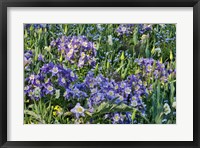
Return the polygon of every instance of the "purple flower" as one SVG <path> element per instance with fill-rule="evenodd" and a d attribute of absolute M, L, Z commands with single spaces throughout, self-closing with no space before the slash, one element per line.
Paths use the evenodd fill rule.
<path fill-rule="evenodd" d="M 93 101 L 91 103 L 96 105 L 101 103 L 105 98 L 104 99 L 104 94 L 102 93 L 99 93 L 95 94 L 92 98 L 91 96 L 90 101 Z"/>
<path fill-rule="evenodd" d="M 116 31 L 118 34 L 118 35 L 122 36 L 123 35 L 127 35 L 127 36 L 133 33 L 133 26 L 135 25 L 131 24 L 123 24 L 119 25 L 119 26 L 116 30 Z"/>
<path fill-rule="evenodd" d="M 147 31 L 151 31 L 152 29 L 152 25 L 148 24 L 139 24 L 138 28 L 139 26 L 138 32 L 141 34 L 143 34 L 147 32 Z"/>
<path fill-rule="evenodd" d="M 63 77 L 59 77 L 58 80 L 58 84 L 61 86 L 65 87 L 67 83 L 65 78 Z"/>
<path fill-rule="evenodd" d="M 27 85 L 27 86 L 24 87 L 24 93 L 27 94 L 29 92 L 30 88 L 31 87 Z"/>
<path fill-rule="evenodd" d="M 126 83 L 122 81 L 120 85 L 120 88 L 124 89 L 126 87 Z"/>
<path fill-rule="evenodd" d="M 126 87 L 125 90 L 125 92 L 128 96 L 130 94 L 132 90 L 131 89 L 130 87 Z"/>
<path fill-rule="evenodd" d="M 88 65 L 95 66 L 96 62 L 94 57 L 96 56 L 96 49 L 93 42 L 88 41 L 88 39 L 84 36 L 62 36 L 62 37 L 52 41 L 51 44 L 52 47 L 57 47 L 59 52 L 61 52 L 61 54 L 58 54 L 64 56 L 66 60 L 70 62 L 71 64 L 75 64 L 79 67 L 87 66 Z"/>
<path fill-rule="evenodd" d="M 84 113 L 85 109 L 79 104 L 81 103 L 77 103 L 75 107 L 72 109 L 71 110 L 72 113 L 74 113 L 77 119 L 81 116 L 83 117 L 86 115 Z"/>
<path fill-rule="evenodd" d="M 54 66 L 51 70 L 53 76 L 57 74 L 59 71 L 58 67 L 56 66 Z"/>
<path fill-rule="evenodd" d="M 136 107 L 138 106 L 136 105 L 138 105 L 136 100 L 132 100 L 131 102 L 131 106 Z"/>
<path fill-rule="evenodd" d="M 49 84 L 48 83 L 45 87 L 45 93 L 47 94 L 51 94 L 52 95 L 54 90 L 53 86 Z"/>
<path fill-rule="evenodd" d="M 147 64 L 146 69 L 146 70 L 148 73 L 152 71 L 152 68 L 151 64 Z"/>
<path fill-rule="evenodd" d="M 38 61 L 40 61 L 44 62 L 44 56 L 41 54 L 39 54 L 38 57 Z"/>
<path fill-rule="evenodd" d="M 107 93 L 108 97 L 111 99 L 113 99 L 115 96 L 115 92 L 113 90 L 109 90 Z"/>
<path fill-rule="evenodd" d="M 123 118 L 119 113 L 115 113 L 113 117 L 112 116 L 113 124 L 118 123 L 122 123 L 124 119 Z"/>
<path fill-rule="evenodd" d="M 125 101 L 124 97 L 122 95 L 118 94 L 114 95 L 117 97 L 117 100 L 115 101 L 117 104 L 122 102 Z"/>

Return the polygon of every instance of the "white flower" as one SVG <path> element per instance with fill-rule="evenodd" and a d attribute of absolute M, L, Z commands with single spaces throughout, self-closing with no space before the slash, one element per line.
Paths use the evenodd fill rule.
<path fill-rule="evenodd" d="M 73 71 L 71 71 L 70 74 L 71 77 L 75 77 L 75 73 L 74 75 Z"/>
<path fill-rule="evenodd" d="M 126 94 L 130 94 L 131 92 L 131 90 L 128 86 L 127 88 L 126 86 L 125 91 Z"/>
<path fill-rule="evenodd" d="M 35 80 L 33 79 L 35 78 L 33 74 L 31 75 L 30 75 L 29 79 L 31 80 Z"/>
<path fill-rule="evenodd" d="M 55 95 L 57 100 L 60 96 L 60 90 L 56 90 Z"/>
<path fill-rule="evenodd" d="M 176 102 L 173 102 L 172 107 L 176 109 Z"/>
<path fill-rule="evenodd" d="M 123 81 L 120 86 L 122 88 L 124 88 L 125 87 L 125 83 Z"/>
<path fill-rule="evenodd" d="M 114 96 L 114 91 L 110 90 L 108 93 L 109 96 Z"/>
<path fill-rule="evenodd" d="M 75 49 L 69 49 L 71 50 L 67 53 L 67 57 L 70 58 L 72 57 L 74 50 Z"/>
<path fill-rule="evenodd" d="M 35 88 L 33 94 L 34 92 L 35 97 L 40 97 L 40 95 L 41 89 L 38 87 Z"/>
<path fill-rule="evenodd" d="M 132 101 L 131 102 L 131 106 L 136 107 L 137 106 L 137 102 L 138 101 L 134 100 Z"/>
<path fill-rule="evenodd" d="M 126 27 L 122 27 L 121 31 L 122 29 L 122 32 L 124 32 L 128 29 Z"/>
<path fill-rule="evenodd" d="M 85 54 L 84 52 L 81 52 L 81 58 L 84 59 L 86 55 Z"/>
<path fill-rule="evenodd" d="M 58 67 L 56 67 L 54 66 L 52 70 L 52 73 L 57 74 L 58 72 Z"/>
<path fill-rule="evenodd" d="M 84 42 L 81 44 L 85 47 L 87 47 L 88 43 L 86 42 Z"/>
<path fill-rule="evenodd" d="M 64 78 L 63 79 L 62 77 L 61 82 L 65 84 L 66 82 Z"/>
<path fill-rule="evenodd" d="M 164 114 L 167 115 L 171 112 L 170 106 L 166 103 L 165 103 L 163 107 L 164 109 Z"/>
<path fill-rule="evenodd" d="M 50 84 L 49 86 L 48 84 L 47 89 L 49 92 L 53 91 L 53 88 Z"/>

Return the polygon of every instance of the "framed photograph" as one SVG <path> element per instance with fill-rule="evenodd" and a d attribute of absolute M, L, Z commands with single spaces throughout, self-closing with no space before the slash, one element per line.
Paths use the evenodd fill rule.
<path fill-rule="evenodd" d="M 0 114 L 0 144 L 2 148 L 19 147 L 118 147 L 200 147 L 199 124 L 200 117 L 199 88 L 199 62 L 200 8 L 200 0 L 148 0 L 131 0 L 122 1 L 118 0 L 99 1 L 85 0 L 31 0 L 27 1 L 19 0 L 3 0 L 0 4 L 1 33 L 0 40 L 0 79 L 0 103 L 1 107 Z"/>

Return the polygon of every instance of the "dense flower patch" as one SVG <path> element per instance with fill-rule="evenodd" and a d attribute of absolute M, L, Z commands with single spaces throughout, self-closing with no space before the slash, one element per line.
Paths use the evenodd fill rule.
<path fill-rule="evenodd" d="M 169 24 L 124 24 L 114 25 L 110 24 L 84 25 L 75 25 L 30 24 L 26 24 L 24 28 L 25 37 L 24 52 L 24 68 L 25 74 L 24 101 L 25 105 L 24 112 L 24 122 L 28 124 L 34 123 L 53 124 L 57 123 L 66 124 L 82 123 L 85 124 L 123 124 L 176 123 L 176 55 L 175 37 L 176 29 L 175 25 Z"/>

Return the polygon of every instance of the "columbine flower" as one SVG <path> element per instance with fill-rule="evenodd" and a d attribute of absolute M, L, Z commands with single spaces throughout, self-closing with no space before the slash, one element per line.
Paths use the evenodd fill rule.
<path fill-rule="evenodd" d="M 125 88 L 126 84 L 127 83 L 121 82 L 120 86 L 121 88 Z"/>
<path fill-rule="evenodd" d="M 165 103 L 163 107 L 164 111 L 164 114 L 167 115 L 171 112 L 170 106 L 166 103 Z"/>
<path fill-rule="evenodd" d="M 63 78 L 61 78 L 61 82 L 65 84 L 66 82 L 67 81 Z"/>
<path fill-rule="evenodd" d="M 30 88 L 29 86 L 25 86 L 24 89 L 25 94 L 27 94 Z"/>
<path fill-rule="evenodd" d="M 39 54 L 38 57 L 38 61 L 43 61 L 44 63 L 44 56 L 41 54 Z"/>
<path fill-rule="evenodd" d="M 70 75 L 73 79 L 75 76 L 75 75 L 72 70 L 70 73 Z"/>
<path fill-rule="evenodd" d="M 139 30 L 138 30 L 140 34 L 144 34 L 146 32 L 151 30 L 152 29 L 152 25 L 148 24 L 139 24 Z"/>
<path fill-rule="evenodd" d="M 82 67 L 84 64 L 84 60 L 81 58 L 80 58 L 78 63 L 78 67 Z"/>
<path fill-rule="evenodd" d="M 123 120 L 124 117 L 118 113 L 115 113 L 112 119 L 113 119 L 113 123 L 116 124 L 114 123 L 119 123 L 123 122 L 124 118 Z"/>
<path fill-rule="evenodd" d="M 86 41 L 81 44 L 85 47 L 88 47 L 88 43 Z"/>
<path fill-rule="evenodd" d="M 71 48 L 67 54 L 66 56 L 69 61 L 70 59 L 73 55 L 74 49 Z"/>
<path fill-rule="evenodd" d="M 114 91 L 110 90 L 108 93 L 109 96 L 112 97 L 114 96 Z"/>
<path fill-rule="evenodd" d="M 132 100 L 134 101 L 131 101 L 131 106 L 136 107 L 138 105 L 136 100 Z"/>
<path fill-rule="evenodd" d="M 29 80 L 32 81 L 36 78 L 35 77 L 32 73 L 32 75 L 30 75 Z"/>
<path fill-rule="evenodd" d="M 120 117 L 119 113 L 115 113 L 113 118 L 114 122 L 115 123 L 119 122 L 120 118 Z"/>
<path fill-rule="evenodd" d="M 41 96 L 41 89 L 38 87 L 36 87 L 33 92 L 33 93 L 36 98 L 40 98 Z"/>
<path fill-rule="evenodd" d="M 124 101 L 124 97 L 122 95 L 118 94 L 116 94 L 116 96 L 118 99 L 117 98 L 116 103 L 120 103 L 120 102 Z"/>
<path fill-rule="evenodd" d="M 40 85 L 40 81 L 37 79 L 36 81 L 35 79 L 35 84 L 38 85 Z"/>
<path fill-rule="evenodd" d="M 131 34 L 132 34 L 133 28 L 134 25 L 132 24 L 123 24 L 119 25 L 119 26 L 116 30 L 116 31 L 118 34 L 119 35 L 127 35 L 127 36 Z"/>
<path fill-rule="evenodd" d="M 80 116 L 84 117 L 86 115 L 84 113 L 85 109 L 79 104 L 81 103 L 77 103 L 75 107 L 72 109 L 71 108 L 71 112 L 75 114 L 76 118 L 79 118 Z"/>
<path fill-rule="evenodd" d="M 157 70 L 155 70 L 154 73 L 155 78 L 157 79 L 159 74 L 159 71 Z"/>
<path fill-rule="evenodd" d="M 146 67 L 146 71 L 149 72 L 153 71 L 152 70 L 152 67 L 149 63 Z"/>
<path fill-rule="evenodd" d="M 119 87 L 117 83 L 114 87 L 114 88 L 116 91 Z"/>
<path fill-rule="evenodd" d="M 35 79 L 39 76 L 32 74 L 31 74 L 28 79 L 29 81 L 29 83 L 34 84 L 35 83 Z"/>
<path fill-rule="evenodd" d="M 51 85 L 47 85 L 46 90 L 46 94 L 52 94 L 54 89 Z"/>
<path fill-rule="evenodd" d="M 53 74 L 53 75 L 57 74 L 59 70 L 58 71 L 58 67 L 54 66 L 51 71 Z"/>
<path fill-rule="evenodd" d="M 137 99 L 137 97 L 135 96 L 133 96 L 131 97 L 132 101 Z"/>
<path fill-rule="evenodd" d="M 29 65 L 30 63 L 31 65 L 32 59 L 31 58 L 27 59 L 28 58 L 24 57 L 24 65 L 25 69 L 28 69 Z"/>
<path fill-rule="evenodd" d="M 97 88 L 93 88 L 92 90 L 91 88 L 91 93 L 93 94 L 97 93 Z"/>
<path fill-rule="evenodd" d="M 135 86 L 135 91 L 138 91 L 140 88 L 140 86 L 138 85 Z"/>
<path fill-rule="evenodd" d="M 93 102 L 93 104 L 97 104 L 101 103 L 102 100 L 104 100 L 104 95 L 102 93 L 98 93 L 92 98 L 91 99 Z"/>
<path fill-rule="evenodd" d="M 83 60 L 86 56 L 87 55 L 83 52 L 81 52 L 81 57 Z"/>
<path fill-rule="evenodd" d="M 92 88 L 94 87 L 94 83 L 92 81 L 90 84 L 89 82 L 89 87 Z"/>
<path fill-rule="evenodd" d="M 28 96 L 32 98 L 34 94 L 32 90 L 29 90 L 28 95 Z"/>
<path fill-rule="evenodd" d="M 130 87 L 126 87 L 125 90 L 125 91 L 126 94 L 130 94 L 131 92 L 131 91 Z"/>
<path fill-rule="evenodd" d="M 63 95 L 66 99 L 68 99 L 74 95 L 74 92 L 70 89 L 66 89 L 66 90 Z"/>

